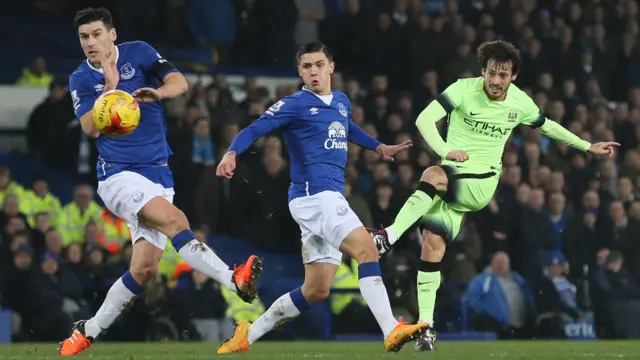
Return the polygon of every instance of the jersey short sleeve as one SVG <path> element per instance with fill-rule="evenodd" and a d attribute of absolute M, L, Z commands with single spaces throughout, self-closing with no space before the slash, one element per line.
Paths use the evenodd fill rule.
<path fill-rule="evenodd" d="M 138 43 L 138 50 L 142 67 L 144 71 L 149 73 L 157 79 L 161 81 L 170 73 L 179 71 L 175 67 L 160 55 L 159 52 L 146 42 L 140 41 Z"/>
<path fill-rule="evenodd" d="M 95 101 L 102 92 L 98 92 L 90 82 L 90 78 L 86 74 L 80 73 L 73 73 L 69 79 L 69 88 L 73 103 L 74 110 L 76 117 L 80 118 L 85 114 L 92 110 Z"/>
<path fill-rule="evenodd" d="M 523 117 L 520 123 L 530 126 L 534 128 L 538 128 L 543 125 L 545 121 L 545 117 L 543 113 L 531 98 L 523 92 L 523 99 L 521 102 L 520 108 L 523 113 Z"/>
<path fill-rule="evenodd" d="M 458 106 L 460 106 L 463 100 L 463 94 L 466 87 L 464 82 L 458 79 L 457 81 L 448 86 L 436 99 L 445 110 L 449 113 L 453 112 Z"/>

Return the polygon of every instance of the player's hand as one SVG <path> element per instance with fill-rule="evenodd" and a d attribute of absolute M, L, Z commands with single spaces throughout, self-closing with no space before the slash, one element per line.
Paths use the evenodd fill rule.
<path fill-rule="evenodd" d="M 591 144 L 590 148 L 588 150 L 589 153 L 597 155 L 606 155 L 613 156 L 614 154 L 614 148 L 620 146 L 620 144 L 616 142 L 598 142 L 600 143 Z"/>
<path fill-rule="evenodd" d="M 385 161 L 394 161 L 394 157 L 395 155 L 412 147 L 412 140 L 408 140 L 398 145 L 389 145 L 381 144 L 376 148 L 376 152 L 382 156 Z"/>
<path fill-rule="evenodd" d="M 227 152 L 223 157 L 216 170 L 216 175 L 222 177 L 230 179 L 233 175 L 236 165 L 236 157 L 235 153 L 231 152 Z"/>
<path fill-rule="evenodd" d="M 115 52 L 110 49 L 108 44 L 103 45 L 105 46 L 101 46 L 99 50 L 102 57 L 100 61 L 101 67 L 103 71 L 105 82 L 105 91 L 114 90 L 119 82 L 119 73 L 116 62 Z"/>
<path fill-rule="evenodd" d="M 468 160 L 469 160 L 469 156 L 465 151 L 459 150 L 454 150 L 447 153 L 446 158 L 448 160 L 458 162 L 464 162 Z"/>
<path fill-rule="evenodd" d="M 161 100 L 162 96 L 160 92 L 157 89 L 146 87 L 134 91 L 131 95 L 139 102 L 149 103 Z"/>

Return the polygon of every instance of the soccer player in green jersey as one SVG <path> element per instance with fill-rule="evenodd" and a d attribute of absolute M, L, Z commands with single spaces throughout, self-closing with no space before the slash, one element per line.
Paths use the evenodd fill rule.
<path fill-rule="evenodd" d="M 420 322 L 429 322 L 430 326 L 417 341 L 416 349 L 429 351 L 434 350 L 435 334 L 432 326 L 436 293 L 441 281 L 440 268 L 447 244 L 456 240 L 464 213 L 481 210 L 489 203 L 497 187 L 501 171 L 501 159 L 505 145 L 515 127 L 522 124 L 537 128 L 545 135 L 580 150 L 598 155 L 612 155 L 616 142 L 590 143 L 581 139 L 554 121 L 546 118 L 529 96 L 511 82 L 517 77 L 521 61 L 519 52 L 511 43 L 501 41 L 483 43 L 478 49 L 477 57 L 482 69 L 482 77 L 461 79 L 451 85 L 424 109 L 418 117 L 416 124 L 420 132 L 431 147 L 442 159 L 441 165 L 431 166 L 423 172 L 417 189 L 403 206 L 392 225 L 382 230 L 369 229 L 381 255 L 385 252 L 418 220 L 423 240 L 421 262 L 417 279 Z M 448 129 L 446 142 L 441 138 L 436 127 L 436 122 L 448 115 Z"/>

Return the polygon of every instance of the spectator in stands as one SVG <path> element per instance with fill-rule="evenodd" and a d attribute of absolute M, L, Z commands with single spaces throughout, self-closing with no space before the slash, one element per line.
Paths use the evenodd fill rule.
<path fill-rule="evenodd" d="M 368 227 L 372 227 L 374 223 L 369 204 L 363 196 L 357 192 L 354 193 L 352 185 L 348 182 L 345 182 L 345 188 L 344 193 L 350 207 L 362 222 L 364 226 Z"/>
<path fill-rule="evenodd" d="M 45 244 L 44 252 L 49 252 L 53 254 L 58 258 L 62 255 L 63 251 L 63 240 L 62 236 L 59 231 L 53 229 L 49 229 L 45 234 L 45 241 L 44 246 Z"/>
<path fill-rule="evenodd" d="M 84 243 L 84 230 L 86 225 L 92 220 L 96 222 L 100 220 L 100 215 L 102 208 L 93 200 L 94 196 L 94 191 L 89 185 L 80 185 L 75 188 L 74 201 L 63 207 L 62 214 L 62 218 L 60 230 L 63 235 L 64 245 L 76 242 Z"/>
<path fill-rule="evenodd" d="M 566 204 L 566 198 L 562 192 L 562 188 L 558 189 L 550 189 L 547 205 L 548 211 L 548 216 L 553 228 L 556 242 L 556 246 L 550 250 L 562 251 L 565 239 L 565 231 L 570 218 L 565 208 Z M 553 183 L 553 177 L 556 172 L 551 175 L 552 177 L 550 183 Z"/>
<path fill-rule="evenodd" d="M 462 287 L 466 287 L 473 279 L 477 274 L 477 263 L 479 263 L 483 253 L 482 248 L 482 243 L 475 223 L 471 221 L 467 218 L 463 218 L 461 228 L 456 241 L 456 245 L 451 253 L 447 262 L 451 266 L 451 270 L 447 278 L 447 283 Z"/>
<path fill-rule="evenodd" d="M 15 195 L 19 198 L 24 194 L 24 188 L 12 179 L 11 170 L 7 167 L 0 165 L 0 204 L 2 204 L 6 195 L 11 194 Z"/>
<path fill-rule="evenodd" d="M 280 143 L 274 138 L 270 138 L 265 141 L 264 149 L 265 153 L 261 166 L 251 168 L 250 180 L 246 191 L 246 199 L 247 203 L 244 210 L 244 219 L 249 226 L 248 235 L 250 240 L 261 249 L 284 252 L 298 252 L 300 248 L 299 233 L 299 226 L 291 219 L 287 202 L 281 200 L 286 199 L 290 181 L 289 172 L 289 166 L 281 154 L 280 146 L 274 147 L 273 142 Z"/>
<path fill-rule="evenodd" d="M 78 243 L 73 243 L 75 244 L 71 244 L 64 249 L 64 257 L 65 265 L 76 277 L 81 283 L 85 281 L 85 271 L 83 263 L 83 252 L 82 245 Z M 86 285 L 82 284 L 83 288 Z"/>
<path fill-rule="evenodd" d="M 503 252 L 498 252 L 493 256 L 490 267 L 474 278 L 468 286 L 466 294 L 469 300 L 469 305 L 474 315 L 474 329 L 478 331 L 489 331 L 497 333 L 500 338 L 530 338 L 533 334 L 533 321 L 535 314 L 532 292 L 523 277 L 511 270 L 508 255 Z"/>
<path fill-rule="evenodd" d="M 39 321 L 33 312 L 34 308 L 34 303 L 37 299 L 32 298 L 29 279 L 32 277 L 33 268 L 32 264 L 33 260 L 33 250 L 28 244 L 23 244 L 14 250 L 11 257 L 6 262 L 6 258 L 2 260 L 2 302 L 3 307 L 12 309 L 20 318 L 23 326 L 18 335 L 19 341 L 28 335 L 34 321 Z"/>
<path fill-rule="evenodd" d="M 564 326 L 565 320 L 576 319 L 580 316 L 577 303 L 577 287 L 569 281 L 565 274 L 568 264 L 563 254 L 558 251 L 554 251 L 549 254 L 546 262 L 545 277 L 542 277 L 534 289 L 534 295 L 536 308 L 538 312 L 537 322 L 538 332 L 539 336 L 545 338 L 565 338 Z"/>
<path fill-rule="evenodd" d="M 100 214 L 99 224 L 103 227 L 98 229 L 99 233 L 97 241 L 100 245 L 112 254 L 117 254 L 124 245 L 131 242 L 131 233 L 129 228 L 126 223 L 126 221 L 116 216 L 107 208 L 103 208 Z M 85 230 L 85 241 L 87 241 L 86 236 L 86 227 Z"/>
<path fill-rule="evenodd" d="M 46 87 L 50 85 L 53 80 L 53 76 L 47 72 L 46 65 L 46 60 L 41 56 L 36 56 L 31 62 L 28 67 L 24 67 L 21 77 L 16 81 L 16 85 L 20 86 L 33 87 Z"/>
<path fill-rule="evenodd" d="M 621 338 L 625 339 L 634 338 L 640 338 L 640 329 L 636 326 L 640 320 L 640 289 L 637 284 L 623 267 L 624 259 L 621 253 L 616 251 L 612 251 L 607 258 L 606 266 L 600 270 L 596 278 L 597 293 L 602 296 L 603 301 L 602 305 L 605 312 L 603 316 L 607 318 L 611 327 L 612 335 L 616 338 Z"/>
<path fill-rule="evenodd" d="M 48 213 L 51 222 L 51 226 L 56 227 L 58 226 L 62 210 L 61 203 L 58 197 L 52 194 L 49 189 L 49 185 L 47 181 L 43 176 L 40 175 L 35 178 L 31 189 L 25 191 L 24 200 L 25 206 L 23 207 L 28 218 L 29 223 L 31 227 L 36 226 L 35 215 L 39 213 Z"/>
<path fill-rule="evenodd" d="M 58 157 L 60 156 L 60 146 L 65 137 L 65 133 L 69 124 L 75 119 L 71 97 L 64 81 L 57 79 L 49 85 L 49 95 L 39 104 L 35 108 L 30 115 L 27 124 L 27 143 L 30 154 L 40 161 L 50 164 L 57 164 Z"/>
<path fill-rule="evenodd" d="M 97 222 L 92 219 L 84 226 L 83 244 L 86 246 L 93 245 L 100 245 L 103 249 L 108 250 L 100 242 L 101 235 L 101 231 L 99 226 Z"/>
<path fill-rule="evenodd" d="M 182 273 L 179 278 L 178 283 L 172 290 L 169 296 L 169 301 L 172 314 L 172 318 L 180 322 L 188 320 L 189 324 L 181 324 L 185 329 L 194 328 L 198 339 L 204 341 L 219 342 L 230 337 L 233 332 L 232 323 L 225 316 L 227 305 L 221 293 L 220 284 L 196 271 L 190 270 Z"/>
<path fill-rule="evenodd" d="M 545 194 L 541 188 L 531 190 L 528 206 L 523 210 L 520 224 L 518 224 L 518 234 L 516 238 L 518 253 L 518 262 L 519 268 L 523 270 L 523 275 L 528 282 L 533 284 L 542 273 L 541 270 L 545 252 L 557 248 L 557 239 L 553 229 L 553 225 L 543 210 Z"/>
<path fill-rule="evenodd" d="M 359 291 L 357 264 L 355 260 L 348 258 L 347 261 L 342 261 L 339 266 L 333 281 L 332 288 L 338 291 L 344 291 L 344 293 L 337 293 L 330 295 L 330 306 L 334 322 L 331 326 L 341 333 L 375 333 L 378 328 L 375 318 L 367 306 Z M 393 305 L 393 299 L 390 299 Z"/>
<path fill-rule="evenodd" d="M 108 250 L 111 254 L 108 263 L 105 268 L 105 278 L 109 281 L 114 281 L 121 277 L 130 267 L 133 250 L 133 246 L 131 241 L 124 243 L 116 254 L 112 253 Z"/>
<path fill-rule="evenodd" d="M 56 277 L 59 269 L 57 257 L 50 253 L 45 253 L 42 257 L 39 266 L 40 271 L 34 271 L 31 275 L 28 283 L 29 293 L 28 298 L 34 302 L 30 310 L 28 319 L 25 319 L 25 324 L 29 324 L 28 330 L 31 330 L 38 339 L 49 341 L 58 341 L 66 336 L 68 331 L 68 327 L 72 325 L 73 319 L 68 313 L 76 309 L 71 302 L 66 302 L 67 306 L 65 309 L 65 292 L 61 286 L 67 286 L 70 288 L 80 287 L 76 280 L 75 284 L 72 279 L 70 284 L 61 284 Z"/>
<path fill-rule="evenodd" d="M 570 265 L 570 274 L 581 274 L 585 266 L 589 269 L 595 270 L 595 254 L 598 247 L 601 245 L 597 235 L 596 228 L 598 206 L 592 206 L 588 205 L 581 207 L 585 210 L 578 212 L 576 217 L 571 217 L 567 223 L 567 227 L 563 237 L 564 241 L 564 249 Z M 597 192 L 590 192 L 589 195 L 597 197 Z"/>

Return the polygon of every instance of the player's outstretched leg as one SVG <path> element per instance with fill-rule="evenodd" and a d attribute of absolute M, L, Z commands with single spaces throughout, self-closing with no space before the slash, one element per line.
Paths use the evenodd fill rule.
<path fill-rule="evenodd" d="M 422 330 L 427 329 L 428 323 L 408 324 L 396 321 L 393 315 L 386 288 L 383 282 L 378 261 L 378 253 L 372 243 L 369 235 L 364 227 L 358 227 L 351 232 L 340 245 L 340 250 L 355 259 L 359 264 L 358 272 L 360 292 L 376 319 L 385 337 L 384 343 L 387 350 L 394 352 L 401 350 L 404 344 L 418 337 Z"/>
<path fill-rule="evenodd" d="M 437 291 L 441 283 L 441 275 L 440 271 L 441 263 L 446 250 L 446 242 L 442 237 L 425 230 L 422 231 L 423 240 L 423 244 L 419 269 L 417 279 L 417 287 L 419 311 L 419 322 L 429 324 L 427 328 L 422 332 L 416 343 L 416 349 L 423 351 L 431 351 L 435 350 L 436 333 L 433 327 L 434 311 Z"/>
<path fill-rule="evenodd" d="M 93 318 L 76 322 L 73 327 L 71 336 L 62 342 L 58 352 L 61 356 L 74 356 L 89 348 L 91 344 L 101 331 L 110 327 L 134 299 L 138 295 L 143 292 L 143 284 L 155 274 L 163 251 L 142 238 L 135 241 L 130 270 L 126 273 L 111 286 L 102 305 Z"/>
<path fill-rule="evenodd" d="M 218 349 L 217 354 L 223 354 L 247 351 L 251 345 L 265 334 L 284 323 L 291 320 L 310 308 L 312 304 L 318 303 L 325 300 L 329 295 L 338 265 L 324 262 L 316 262 L 305 265 L 305 280 L 302 286 L 281 296 L 252 324 L 245 321 L 238 322 L 233 337 L 227 341 Z"/>
<path fill-rule="evenodd" d="M 208 276 L 238 294 L 240 298 L 246 302 L 251 303 L 257 296 L 257 283 L 262 270 L 261 260 L 255 255 L 250 256 L 246 262 L 236 267 L 232 270 L 206 245 L 197 240 L 190 228 L 188 221 L 184 213 L 162 197 L 156 197 L 149 201 L 140 212 L 139 216 L 151 227 L 161 232 L 171 238 L 172 244 L 183 260 L 196 270 Z"/>
<path fill-rule="evenodd" d="M 431 166 L 424 171 L 421 177 L 420 182 L 416 190 L 405 203 L 399 212 L 392 225 L 384 229 L 368 229 L 368 230 L 376 245 L 379 255 L 381 255 L 388 251 L 395 242 L 429 210 L 435 196 L 447 192 L 448 178 L 444 169 L 440 166 Z"/>

